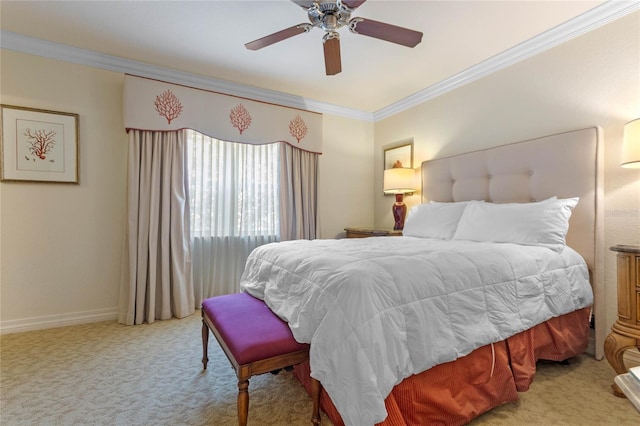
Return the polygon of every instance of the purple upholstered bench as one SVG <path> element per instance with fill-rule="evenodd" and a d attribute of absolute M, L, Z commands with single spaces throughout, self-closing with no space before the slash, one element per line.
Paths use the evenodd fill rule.
<path fill-rule="evenodd" d="M 238 396 L 237 400 L 238 422 L 240 426 L 246 426 L 248 417 L 249 399 L 248 390 L 249 378 L 256 375 L 287 368 L 307 360 L 309 355 L 309 345 L 298 343 L 294 338 L 286 322 L 273 313 L 262 301 L 246 293 L 238 293 L 213 297 L 203 301 L 202 306 L 203 325 L 202 329 L 203 357 L 202 362 L 206 370 L 208 359 L 207 355 L 209 330 L 213 333 L 235 370 L 238 378 Z M 312 389 L 313 409 L 311 421 L 315 425 L 320 425 L 319 406 L 320 383 L 312 378 Z"/>

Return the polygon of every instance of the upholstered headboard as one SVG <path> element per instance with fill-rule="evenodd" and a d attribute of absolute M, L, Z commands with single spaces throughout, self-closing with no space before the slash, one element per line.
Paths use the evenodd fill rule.
<path fill-rule="evenodd" d="M 444 202 L 474 200 L 483 200 L 497 203 L 538 201 L 554 196 L 561 198 L 580 197 L 580 201 L 573 212 L 567 237 L 567 244 L 583 256 L 590 270 L 595 294 L 596 314 L 604 318 L 604 306 L 603 229 L 602 224 L 603 214 L 601 137 L 602 131 L 597 127 L 582 129 L 433 160 L 422 162 L 422 202 L 439 201 Z M 605 330 L 596 331 L 596 341 L 603 342 Z M 599 349 L 600 345 L 596 345 L 596 357 L 600 359 Z"/>

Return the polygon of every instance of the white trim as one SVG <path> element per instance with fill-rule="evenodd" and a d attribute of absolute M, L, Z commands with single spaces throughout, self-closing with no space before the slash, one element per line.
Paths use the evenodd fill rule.
<path fill-rule="evenodd" d="M 605 141 L 603 128 L 598 126 L 597 129 L 596 181 L 595 185 L 596 189 L 596 195 L 595 216 L 596 218 L 594 240 L 595 252 L 595 275 L 592 283 L 594 294 L 595 334 L 595 347 L 594 355 L 597 360 L 601 360 L 605 357 L 604 350 L 604 343 L 609 331 L 606 324 L 606 304 L 607 300 L 605 280 L 605 245 L 604 208 L 605 204 L 604 187 L 604 151 Z"/>
<path fill-rule="evenodd" d="M 480 63 L 375 112 L 374 113 L 374 122 L 378 121 L 425 102 L 512 65 L 543 52 L 640 9 L 640 1 L 636 0 L 632 1 L 611 0 L 541 34 L 517 45 Z"/>
<path fill-rule="evenodd" d="M 12 32 L 0 30 L 0 47 L 6 49 L 111 71 L 134 75 L 237 96 L 320 113 L 326 113 L 366 121 L 373 121 L 372 113 L 320 102 L 281 92 L 244 85 L 147 64 L 131 60 L 35 38 Z"/>
<path fill-rule="evenodd" d="M 110 308 L 108 309 L 100 309 L 89 311 L 61 314 L 4 321 L 0 322 L 0 334 L 5 334 L 30 331 L 46 329 L 104 321 L 115 321 L 118 317 L 118 313 L 117 308 Z"/>
<path fill-rule="evenodd" d="M 69 46 L 6 31 L 0 29 L 0 47 L 2 48 L 117 72 L 121 72 L 248 98 L 261 101 L 366 121 L 378 121 L 422 103 L 542 52 L 640 9 L 640 0 L 611 0 L 581 15 L 482 62 L 373 113 L 339 106 L 280 92 L 230 82 L 183 72 Z"/>

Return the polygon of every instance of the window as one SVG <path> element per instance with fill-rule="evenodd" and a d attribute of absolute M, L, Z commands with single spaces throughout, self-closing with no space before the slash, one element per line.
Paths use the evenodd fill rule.
<path fill-rule="evenodd" d="M 191 217 L 192 266 L 195 298 L 199 301 L 212 296 L 237 292 L 247 258 L 253 249 L 263 244 L 280 240 L 279 179 L 279 157 L 281 148 L 279 143 L 260 145 L 236 143 L 221 141 L 191 130 L 186 130 L 188 150 L 189 190 Z"/>
<path fill-rule="evenodd" d="M 188 166 L 190 176 L 191 232 L 192 237 L 267 237 L 274 240 L 279 239 L 279 143 L 256 145 L 221 141 L 191 130 L 187 130 L 187 136 L 189 153 Z"/>

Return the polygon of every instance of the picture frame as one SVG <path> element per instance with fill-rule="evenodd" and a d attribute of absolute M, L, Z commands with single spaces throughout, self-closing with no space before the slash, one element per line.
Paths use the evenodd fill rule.
<path fill-rule="evenodd" d="M 383 170 L 385 170 L 396 167 L 413 168 L 413 142 L 409 142 L 400 144 L 384 149 L 384 156 L 383 154 L 384 165 Z"/>
<path fill-rule="evenodd" d="M 79 140 L 79 114 L 0 104 L 0 181 L 7 181 L 48 182 L 63 183 L 78 183 L 79 158 L 78 154 Z"/>

